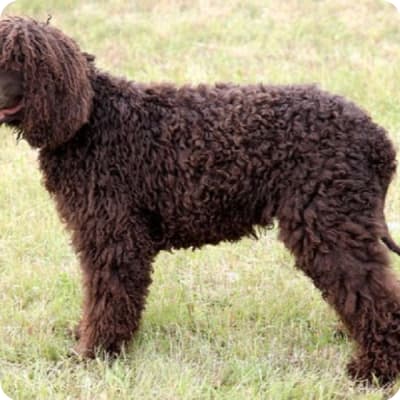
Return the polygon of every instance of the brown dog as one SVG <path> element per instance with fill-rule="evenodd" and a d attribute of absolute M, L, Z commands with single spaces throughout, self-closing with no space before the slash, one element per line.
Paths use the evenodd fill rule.
<path fill-rule="evenodd" d="M 93 57 L 81 51 L 74 41 L 52 26 L 21 18 L 8 18 L 0 20 L 0 121 L 9 124 L 33 147 L 39 148 L 39 160 L 46 187 L 54 199 L 61 217 L 72 233 L 73 244 L 80 259 L 84 278 L 85 300 L 77 351 L 91 357 L 99 347 L 117 353 L 122 345 L 137 330 L 151 279 L 151 262 L 159 250 L 199 246 L 224 240 L 235 241 L 245 235 L 255 235 L 255 227 L 270 225 L 277 218 L 282 240 L 295 256 L 297 264 L 312 280 L 339 315 L 351 337 L 358 344 L 358 352 L 348 369 L 354 378 L 371 380 L 374 374 L 383 383 L 393 380 L 400 371 L 400 286 L 389 267 L 387 250 L 381 239 L 393 250 L 400 251 L 389 236 L 383 214 L 385 196 L 395 169 L 395 151 L 386 133 L 353 103 L 312 86 L 219 85 L 178 88 L 172 85 L 142 85 L 111 76 L 95 68 Z"/>

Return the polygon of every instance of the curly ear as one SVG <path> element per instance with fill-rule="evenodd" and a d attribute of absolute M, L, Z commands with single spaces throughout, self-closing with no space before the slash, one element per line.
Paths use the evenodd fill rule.
<path fill-rule="evenodd" d="M 0 59 L 0 69 L 19 71 L 23 77 L 23 119 L 20 128 L 22 137 L 26 139 L 31 146 L 41 148 L 54 148 L 66 142 L 87 122 L 90 116 L 93 94 L 89 77 L 91 69 L 90 62 L 86 54 L 81 52 L 76 43 L 65 35 L 59 30 L 48 25 L 31 20 L 18 17 L 13 17 L 0 20 L 0 44 L 2 44 Z"/>

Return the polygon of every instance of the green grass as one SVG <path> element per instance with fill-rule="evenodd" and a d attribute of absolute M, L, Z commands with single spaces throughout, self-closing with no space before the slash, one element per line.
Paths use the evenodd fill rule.
<path fill-rule="evenodd" d="M 258 241 L 246 239 L 234 245 L 225 244 L 196 251 L 160 253 L 155 266 L 154 281 L 140 332 L 122 357 L 113 363 L 102 360 L 83 363 L 67 356 L 74 343 L 68 332 L 79 319 L 81 295 L 78 263 L 68 244 L 68 238 L 57 217 L 52 203 L 40 182 L 35 153 L 22 142 L 17 145 L 9 130 L 1 129 L 0 138 L 0 381 L 5 391 L 14 399 L 163 399 L 238 399 L 386 399 L 400 386 L 385 390 L 354 386 L 343 371 L 353 348 L 347 340 L 334 338 L 335 316 L 306 278 L 293 268 L 293 260 L 277 240 L 275 231 L 270 231 Z M 284 83 L 317 82 L 324 88 L 347 96 L 369 110 L 375 120 L 387 128 L 397 148 L 400 142 L 400 15 L 384 0 L 363 0 L 352 2 L 345 0 L 216 0 L 60 1 L 19 0 L 7 10 L 46 20 L 51 13 L 53 23 L 78 40 L 84 49 L 97 55 L 98 66 L 139 81 L 207 82 L 219 81 Z M 399 182 L 397 178 L 390 190 L 387 206 L 387 220 L 397 221 L 400 204 Z M 393 257 L 394 268 L 400 269 L 400 262 Z M 400 240 L 400 231 L 393 234 Z"/>

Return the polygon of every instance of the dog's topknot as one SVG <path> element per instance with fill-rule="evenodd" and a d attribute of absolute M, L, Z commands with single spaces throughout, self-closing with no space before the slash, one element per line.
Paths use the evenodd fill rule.
<path fill-rule="evenodd" d="M 28 142 L 31 146 L 41 148 L 53 148 L 67 141 L 88 121 L 90 113 L 93 93 L 89 78 L 90 68 L 87 58 L 80 50 L 77 44 L 57 29 L 46 23 L 42 23 L 29 19 L 18 17 L 9 17 L 0 19 L 0 70 L 21 72 L 24 90 L 23 103 L 24 107 L 22 123 L 20 127 L 20 133 Z"/>

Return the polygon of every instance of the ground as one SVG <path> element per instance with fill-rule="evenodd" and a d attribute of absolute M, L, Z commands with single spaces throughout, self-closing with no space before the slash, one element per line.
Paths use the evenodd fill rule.
<path fill-rule="evenodd" d="M 113 363 L 99 360 L 81 364 L 67 355 L 74 343 L 68 331 L 78 321 L 81 298 L 78 263 L 68 244 L 68 238 L 59 221 L 51 201 L 41 185 L 34 152 L 21 141 L 18 145 L 8 129 L 0 130 L 0 381 L 5 391 L 14 399 L 108 399 L 217 400 L 268 399 L 276 400 L 309 399 L 385 399 L 400 387 L 400 382 L 392 389 L 357 388 L 345 375 L 345 366 L 352 349 L 347 340 L 333 335 L 336 318 L 307 279 L 293 268 L 293 260 L 277 240 L 275 229 L 264 233 L 259 241 L 246 239 L 235 245 L 227 244 L 191 252 L 160 253 L 155 265 L 154 282 L 140 333 L 124 355 Z M 214 0 L 62 1 L 18 0 L 7 9 L 8 13 L 21 13 L 45 20 L 52 14 L 52 23 L 77 39 L 83 48 L 97 55 L 98 64 L 116 74 L 128 76 L 137 81 L 210 82 L 220 81 L 282 83 L 317 82 L 325 89 L 345 95 L 369 111 L 375 120 L 387 128 L 397 147 L 400 143 L 400 16 L 390 4 L 382 0 L 362 0 L 356 3 L 345 0 L 231 0 Z M 386 209 L 387 219 L 393 223 L 393 236 L 400 242 L 399 214 L 400 206 L 399 178 L 391 186 Z M 400 274 L 400 258 L 392 257 L 394 266 Z"/>

